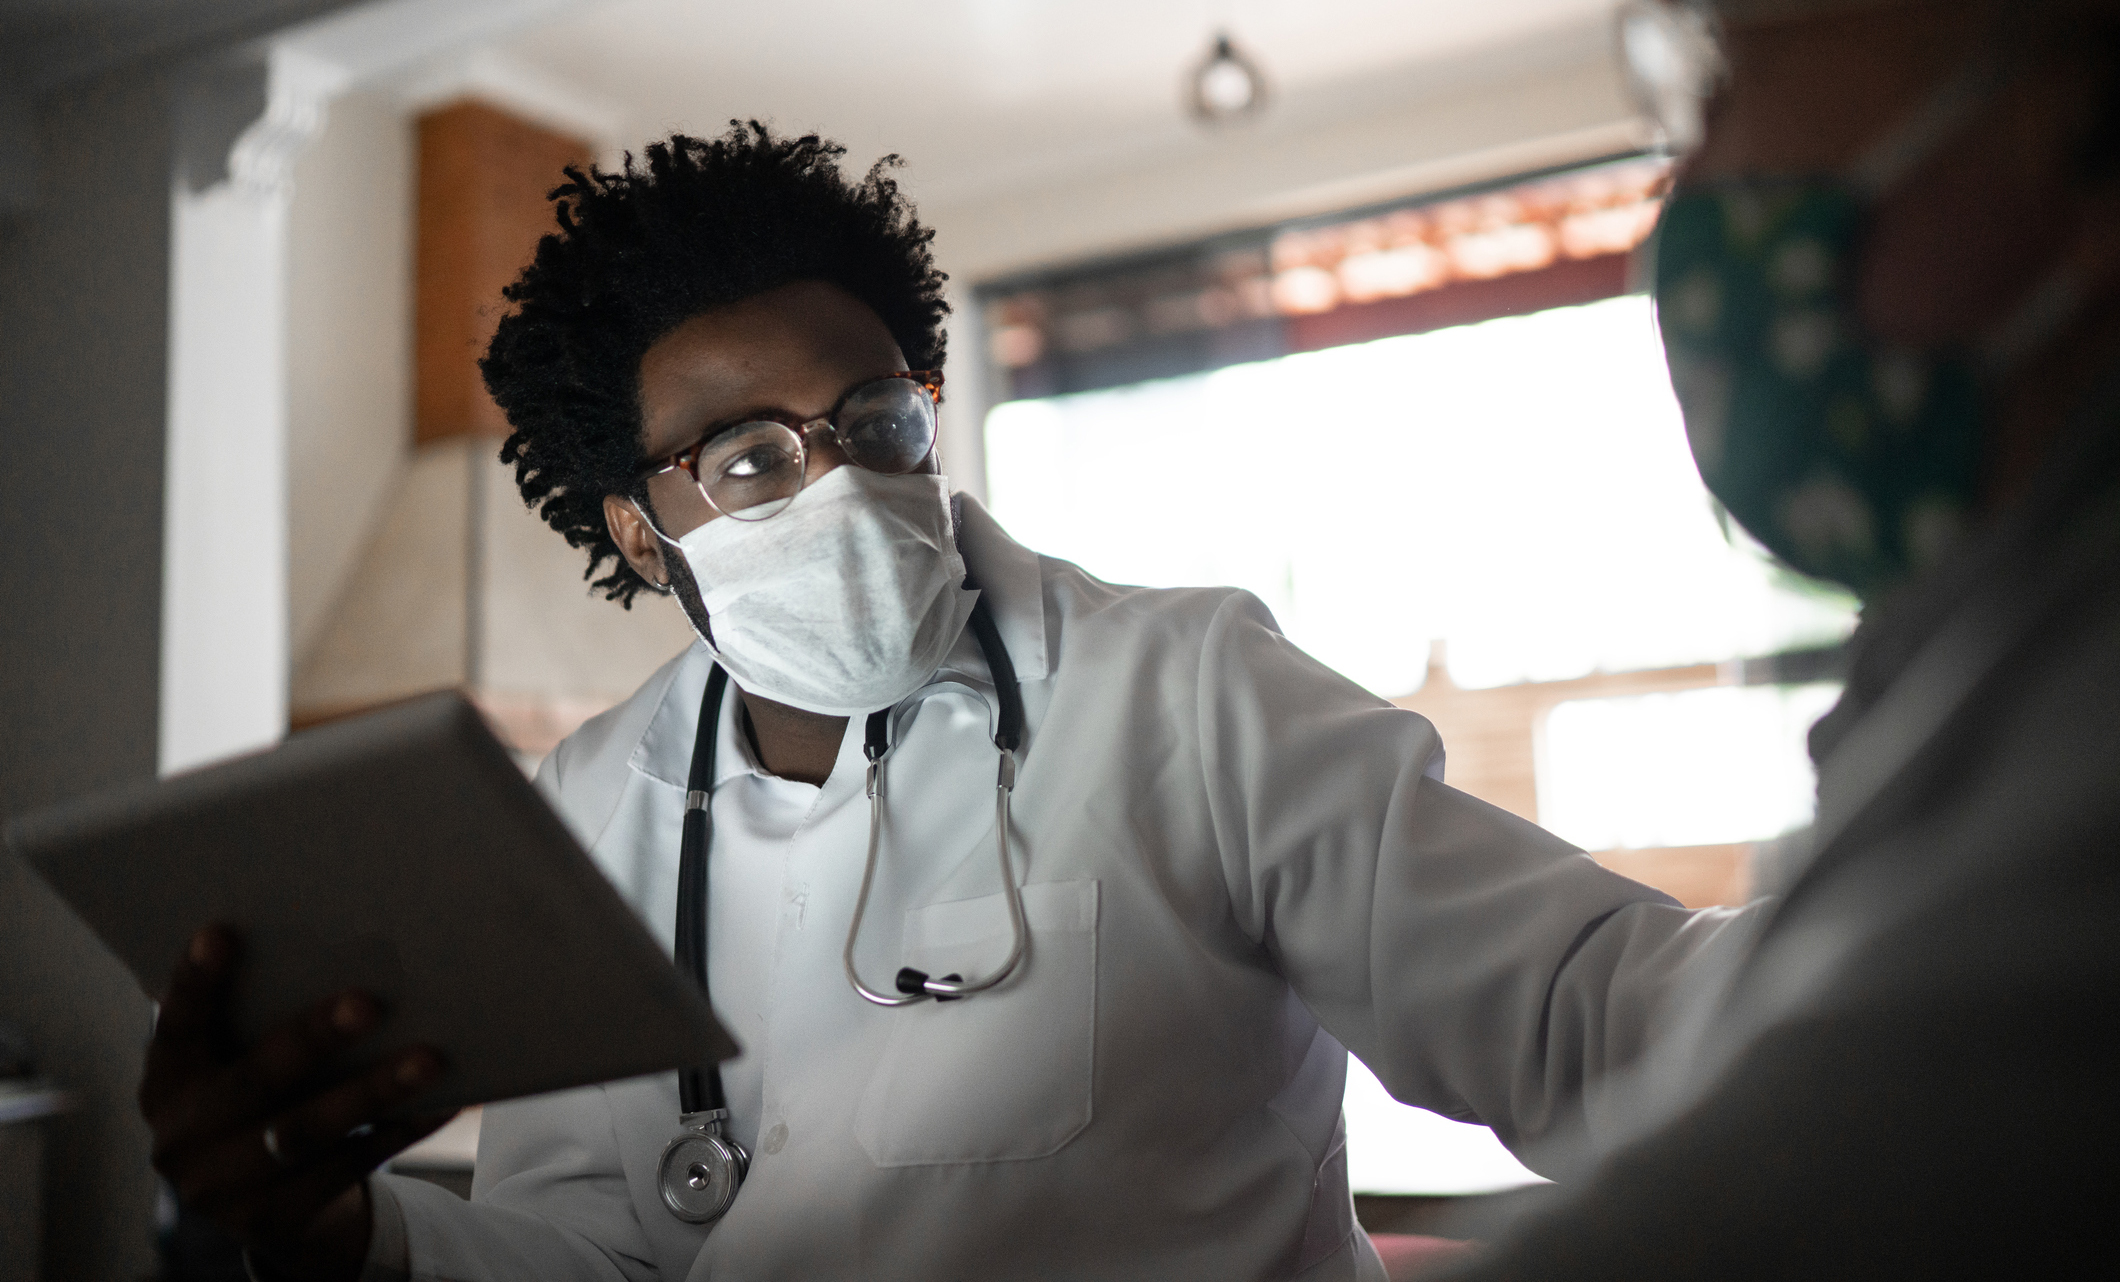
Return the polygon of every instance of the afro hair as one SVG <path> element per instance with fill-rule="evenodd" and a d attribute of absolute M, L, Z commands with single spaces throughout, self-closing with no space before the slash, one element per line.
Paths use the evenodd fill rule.
<path fill-rule="evenodd" d="M 629 153 L 620 172 L 569 167 L 553 193 L 559 230 L 542 237 L 533 261 L 503 293 L 510 307 L 480 363 L 485 384 L 512 427 L 499 456 L 514 467 L 522 499 L 590 559 L 584 577 L 626 606 L 647 585 L 625 560 L 605 526 L 605 495 L 645 496 L 636 478 L 642 455 L 638 378 L 641 359 L 656 341 L 693 316 L 797 281 L 823 281 L 844 289 L 880 317 L 913 368 L 943 368 L 944 275 L 933 266 L 932 230 L 922 227 L 887 171 L 901 162 L 888 155 L 854 183 L 838 167 L 845 148 L 814 135 L 783 139 L 758 122 L 735 122 L 714 140 L 677 135 L 648 146 L 640 163 Z M 607 559 L 616 562 L 611 574 L 595 578 Z"/>

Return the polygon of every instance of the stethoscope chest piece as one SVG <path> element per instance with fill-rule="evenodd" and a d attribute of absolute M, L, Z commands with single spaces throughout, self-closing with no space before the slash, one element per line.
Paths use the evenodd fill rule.
<path fill-rule="evenodd" d="M 681 1119 L 682 1130 L 667 1143 L 659 1163 L 658 1177 L 661 1199 L 676 1219 L 702 1225 L 719 1219 L 732 1204 L 747 1171 L 749 1158 L 743 1147 L 723 1133 L 729 1113 L 725 1108 L 685 1114 Z"/>

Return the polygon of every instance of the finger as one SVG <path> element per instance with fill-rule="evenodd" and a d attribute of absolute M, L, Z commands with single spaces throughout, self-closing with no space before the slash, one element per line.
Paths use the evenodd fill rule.
<path fill-rule="evenodd" d="M 263 1120 L 217 1134 L 166 1165 L 164 1173 L 170 1177 L 182 1201 L 208 1214 L 255 1197 L 257 1190 L 279 1182 L 333 1153 L 360 1127 L 399 1127 L 403 1119 L 385 1119 L 440 1075 L 440 1057 L 425 1047 L 392 1057 L 290 1109 Z"/>
<path fill-rule="evenodd" d="M 398 1153 L 437 1130 L 455 1114 L 451 1111 L 377 1124 L 371 1132 L 342 1139 L 305 1169 L 285 1175 L 238 1211 L 234 1218 L 247 1221 L 243 1226 L 249 1236 L 269 1240 L 291 1240 L 305 1230 L 327 1206 Z"/>
<path fill-rule="evenodd" d="M 311 1079 L 326 1062 L 372 1031 L 381 1020 L 381 1008 L 372 996 L 351 989 L 311 1008 L 304 1014 L 278 1024 L 264 1034 L 234 1071 L 264 1093 L 282 1097 Z"/>
<path fill-rule="evenodd" d="M 159 1004 L 140 1089 L 142 1110 L 152 1112 L 158 1102 L 186 1078 L 203 1071 L 215 1063 L 214 1044 L 226 1027 L 226 999 L 240 945 L 235 932 L 225 926 L 211 925 L 196 933 L 173 964 L 170 984 Z"/>
<path fill-rule="evenodd" d="M 369 1069 L 279 1115 L 273 1122 L 283 1156 L 290 1165 L 300 1165 L 332 1149 L 358 1128 L 394 1126 L 404 1119 L 392 1117 L 442 1075 L 442 1058 L 430 1048 L 418 1047 L 392 1055 Z"/>
<path fill-rule="evenodd" d="M 170 984 L 162 999 L 154 1037 L 163 1043 L 176 1043 L 208 1036 L 213 1029 L 234 968 L 239 946 L 234 930 L 215 923 L 194 934 L 172 968 Z"/>
<path fill-rule="evenodd" d="M 250 1132 L 282 1108 L 298 1086 L 309 1080 L 336 1055 L 368 1033 L 380 1021 L 380 1008 L 368 995 L 349 990 L 270 1030 L 247 1056 L 203 1079 L 194 1079 L 187 1090 L 169 1097 L 152 1121 L 155 1130 L 157 1169 L 189 1148 L 211 1143 L 231 1132 Z"/>

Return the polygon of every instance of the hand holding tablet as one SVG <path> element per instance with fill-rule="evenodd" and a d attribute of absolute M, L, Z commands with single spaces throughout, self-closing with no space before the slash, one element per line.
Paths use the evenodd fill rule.
<path fill-rule="evenodd" d="M 362 1183 L 369 1172 L 447 1122 L 454 1110 L 399 1116 L 442 1073 L 442 1059 L 431 1047 L 398 1048 L 365 1068 L 335 1078 L 325 1070 L 332 1059 L 357 1046 L 380 1022 L 382 1013 L 373 996 L 352 989 L 274 1026 L 249 1047 L 237 1047 L 227 1038 L 229 990 L 240 954 L 240 940 L 225 926 L 199 931 L 180 958 L 161 1004 L 138 1099 L 153 1136 L 154 1163 L 182 1204 L 222 1225 L 250 1251 L 306 1278 L 352 1278 L 366 1255 L 371 1222 Z"/>
<path fill-rule="evenodd" d="M 67 803 L 9 824 L 6 837 L 131 970 L 149 994 L 165 997 L 142 1094 L 162 1165 L 191 1205 L 281 1258 L 303 1257 L 328 1276 L 368 1234 L 361 1177 L 466 1105 L 718 1061 L 735 1052 L 701 995 L 677 970 L 465 701 L 444 693 L 305 733 L 264 754 Z"/>

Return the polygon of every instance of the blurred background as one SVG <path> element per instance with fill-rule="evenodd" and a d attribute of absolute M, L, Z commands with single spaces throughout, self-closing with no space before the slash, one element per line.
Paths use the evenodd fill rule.
<path fill-rule="evenodd" d="M 1430 716 L 1449 745 L 1448 779 L 1694 905 L 1744 902 L 1762 845 L 1808 822 L 1812 782 L 1802 736 L 1832 700 L 1852 603 L 1785 577 L 1720 520 L 1689 458 L 1633 253 L 1653 227 L 1667 173 L 1619 70 L 1612 0 L 1071 0 L 792 1 L 749 7 L 691 0 L 0 0 L 0 546 L 6 554 L 0 624 L 0 813 L 266 746 L 290 732 L 444 685 L 467 691 L 527 768 L 691 640 L 674 606 L 649 598 L 630 613 L 588 595 L 579 555 L 525 511 L 495 453 L 505 429 L 474 368 L 510 280 L 551 220 L 544 198 L 566 164 L 614 164 L 651 139 L 752 117 L 841 140 L 856 170 L 894 152 L 952 284 L 944 469 L 1024 543 L 1119 583 L 1236 583 L 1261 595 L 1297 642 L 1372 692 Z M 147 1009 L 124 975 L 12 861 L 0 867 L 0 1021 L 21 1053 L 0 1063 L 1 1275 L 40 1222 L 49 1278 L 135 1278 L 152 1269 L 154 1198 L 129 1100 Z M 1371 1227 L 1404 1226 L 1428 1199 L 1484 1195 L 1534 1181 L 1485 1131 L 1397 1105 L 1355 1064 L 1347 1100 L 1351 1170 Z M 477 1137 L 473 1115 L 404 1162 L 460 1184 Z"/>

